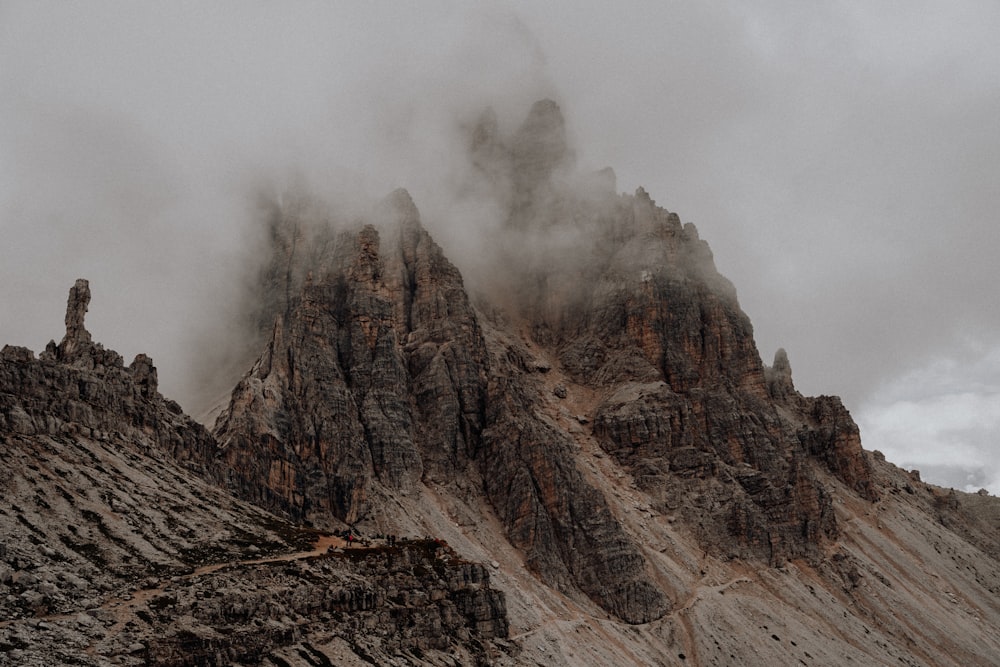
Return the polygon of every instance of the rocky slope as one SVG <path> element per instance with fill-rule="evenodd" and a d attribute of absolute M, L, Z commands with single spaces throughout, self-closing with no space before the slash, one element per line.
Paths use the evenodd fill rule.
<path fill-rule="evenodd" d="M 470 665 L 500 652 L 494 642 L 508 635 L 503 595 L 490 587 L 486 567 L 460 559 L 444 544 L 417 541 L 330 553 L 312 546 L 321 536 L 240 501 L 183 468 L 185 458 L 211 456 L 217 449 L 214 437 L 156 392 L 156 369 L 144 354 L 125 367 L 120 356 L 93 342 L 83 323 L 90 297 L 88 282 L 80 279 L 70 291 L 64 339 L 37 357 L 29 350 L 7 346 L 0 357 L 0 665 L 94 664 L 216 665 L 231 664 L 323 664 L 322 660 L 389 660 L 392 655 L 462 655 Z"/>
<path fill-rule="evenodd" d="M 470 132 L 466 190 L 504 214 L 493 242 L 492 274 L 472 299 L 461 275 L 426 230 L 416 205 L 404 190 L 393 193 L 363 220 L 343 220 L 307 197 L 287 197 L 267 216 L 272 246 L 257 296 L 263 348 L 207 433 L 157 396 L 151 362 L 88 361 L 106 353 L 90 341 L 71 296 L 66 339 L 35 361 L 24 350 L 5 351 L 5 359 L 87 373 L 114 367 L 116 423 L 92 419 L 85 436 L 138 428 L 157 455 L 268 511 L 315 527 L 444 539 L 453 551 L 432 549 L 436 542 L 406 541 L 407 557 L 379 547 L 356 562 L 345 555 L 284 566 L 243 562 L 238 575 L 276 592 L 274 606 L 262 611 L 258 594 L 221 574 L 210 581 L 226 590 L 224 610 L 203 609 L 209 589 L 187 590 L 194 578 L 176 582 L 175 615 L 146 613 L 154 641 L 143 646 L 169 660 L 211 664 L 211 653 L 249 664 L 323 664 L 319 652 L 337 664 L 625 664 L 649 665 L 830 664 L 991 665 L 1000 654 L 1000 501 L 931 487 L 862 448 L 857 427 L 837 397 L 803 397 L 794 387 L 788 356 L 780 350 L 770 367 L 762 362 L 732 285 L 716 271 L 709 248 L 692 225 L 660 207 L 644 192 L 617 194 L 613 171 L 578 174 L 559 107 L 542 100 L 509 135 L 488 112 Z M 0 411 L 10 432 L 48 433 L 47 413 L 16 398 Z M 71 381 L 40 392 L 77 398 Z M 32 395 L 33 382 L 21 382 L 8 395 Z M 278 642 L 257 652 L 249 634 Z M 191 626 L 227 631 L 185 634 Z"/>

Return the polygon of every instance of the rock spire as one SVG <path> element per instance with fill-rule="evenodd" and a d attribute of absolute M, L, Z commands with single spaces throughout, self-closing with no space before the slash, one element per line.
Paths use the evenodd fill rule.
<path fill-rule="evenodd" d="M 90 303 L 91 295 L 88 280 L 80 278 L 76 280 L 74 285 L 70 288 L 65 319 L 66 333 L 58 348 L 58 357 L 62 360 L 71 360 L 89 349 L 93 344 L 91 335 L 85 327 L 85 317 Z"/>

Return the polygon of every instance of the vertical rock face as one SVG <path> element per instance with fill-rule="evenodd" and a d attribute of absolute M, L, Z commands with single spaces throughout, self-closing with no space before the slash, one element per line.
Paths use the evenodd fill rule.
<path fill-rule="evenodd" d="M 88 281 L 84 279 L 78 279 L 70 290 L 65 318 L 66 332 L 65 337 L 58 347 L 59 357 L 63 359 L 71 359 L 76 355 L 83 355 L 92 344 L 92 337 L 85 327 L 84 320 L 88 309 L 91 296 Z"/>
<path fill-rule="evenodd" d="M 531 323 L 534 341 L 550 350 L 574 382 L 597 390 L 602 397 L 593 414 L 593 435 L 663 508 L 687 515 L 703 539 L 732 553 L 780 561 L 791 557 L 819 555 L 821 541 L 838 535 L 829 495 L 814 473 L 813 462 L 820 463 L 869 500 L 868 475 L 853 422 L 824 399 L 804 399 L 793 389 L 787 355 L 780 352 L 773 369 L 764 368 L 756 348 L 749 320 L 739 307 L 734 287 L 716 271 L 711 251 L 692 225 L 658 206 L 641 187 L 632 197 L 602 190 L 597 176 L 575 183 L 556 177 L 555 169 L 567 153 L 557 107 L 539 102 L 503 152 L 503 140 L 492 126 L 489 131 L 491 154 L 536 155 L 522 166 L 515 158 L 507 163 L 515 194 L 508 226 L 513 230 L 529 232 L 541 247 L 558 237 L 562 241 L 524 260 L 516 285 L 519 316 Z"/>
<path fill-rule="evenodd" d="M 701 529 L 704 538 L 739 555 L 754 555 L 778 562 L 790 557 L 815 555 L 820 538 L 837 536 L 829 497 L 804 460 L 816 452 L 800 445 L 793 423 L 780 416 L 769 397 L 764 372 L 752 339 L 752 328 L 730 292 L 711 289 L 720 279 L 701 280 L 699 276 L 712 270 L 699 243 L 667 219 L 664 231 L 680 241 L 674 260 L 666 258 L 665 269 L 650 268 L 640 279 L 645 284 L 611 293 L 596 302 L 598 316 L 585 319 L 567 338 L 564 356 L 579 373 L 590 370 L 579 360 L 598 359 L 604 362 L 591 369 L 597 377 L 605 377 L 616 391 L 597 409 L 595 432 L 621 462 L 639 473 L 644 484 L 668 508 L 681 493 L 687 500 L 685 510 Z M 639 383 L 651 375 L 643 360 L 659 373 L 651 374 L 660 384 Z M 579 340 L 594 341 L 595 351 L 579 349 Z M 643 359 L 621 363 L 641 349 Z"/>
<path fill-rule="evenodd" d="M 636 623 L 662 616 L 668 605 L 664 595 L 645 579 L 642 556 L 611 516 L 601 493 L 583 482 L 564 434 L 540 421 L 531 409 L 537 395 L 508 380 L 525 372 L 490 354 L 459 274 L 422 227 L 410 196 L 401 190 L 389 197 L 375 214 L 381 225 L 340 232 L 289 301 L 287 316 L 276 316 L 273 333 L 263 355 L 235 390 L 229 407 L 219 418 L 215 431 L 223 450 L 224 480 L 242 496 L 297 517 L 320 521 L 331 515 L 350 524 L 368 518 L 391 493 L 408 494 L 420 480 L 446 484 L 471 475 L 486 480 L 484 491 L 498 511 L 515 544 L 527 551 L 531 565 L 545 580 L 565 590 L 580 589 L 615 614 Z"/>
<path fill-rule="evenodd" d="M 586 482 L 579 468 L 572 439 L 554 423 L 540 415 L 536 407 L 543 401 L 529 375 L 528 365 L 514 347 L 499 343 L 493 353 L 487 418 L 488 428 L 484 434 L 483 475 L 486 493 L 507 528 L 511 541 L 525 553 L 529 565 L 549 583 L 566 592 L 576 586 L 607 610 L 630 623 L 645 623 L 661 616 L 671 608 L 667 596 L 652 583 L 645 570 L 645 560 L 636 545 L 612 515 L 603 491 Z"/>
<path fill-rule="evenodd" d="M 838 397 L 830 396 L 820 396 L 806 401 L 809 410 L 807 414 L 813 420 L 798 431 L 798 437 L 808 453 L 822 461 L 831 472 L 852 489 L 868 500 L 875 501 L 880 498 L 873 481 L 871 466 L 862 450 L 859 429 Z"/>
<path fill-rule="evenodd" d="M 645 556 L 612 512 L 605 490 L 588 482 L 579 465 L 577 440 L 546 405 L 547 390 L 525 345 L 535 345 L 559 373 L 596 397 L 582 418 L 592 437 L 651 499 L 658 511 L 680 515 L 702 542 L 726 553 L 776 563 L 795 557 L 815 558 L 838 532 L 829 493 L 819 479 L 818 470 L 828 470 L 865 499 L 875 499 L 855 426 L 838 400 L 804 398 L 793 389 L 787 355 L 779 351 L 773 369 L 763 366 L 733 286 L 716 271 L 710 250 L 693 225 L 658 206 L 641 187 L 634 195 L 618 195 L 609 169 L 588 177 L 573 177 L 564 119 L 556 103 L 536 102 L 522 125 L 507 138 L 491 112 L 485 113 L 470 137 L 471 173 L 506 213 L 505 314 L 484 324 L 465 292 L 462 277 L 423 228 L 416 206 L 405 191 L 394 192 L 364 222 L 342 225 L 304 198 L 283 203 L 272 218 L 273 259 L 263 275 L 262 304 L 271 335 L 258 361 L 238 385 L 215 427 L 222 457 L 204 466 L 243 497 L 300 519 L 354 523 L 377 516 L 393 496 L 408 496 L 425 484 L 460 487 L 489 501 L 515 546 L 542 580 L 565 592 L 581 591 L 609 612 L 629 622 L 647 622 L 670 610 L 672 593 L 653 583 Z"/>
<path fill-rule="evenodd" d="M 863 453 L 859 429 L 839 398 L 834 396 L 804 397 L 793 387 L 791 367 L 785 349 L 779 349 L 776 354 L 773 367 L 765 369 L 768 393 L 778 404 L 797 413 L 801 420 L 796 436 L 805 451 L 823 463 L 825 467 L 849 487 L 867 500 L 877 501 L 879 496 L 874 483 L 871 465 Z"/>
<path fill-rule="evenodd" d="M 394 234 L 396 251 L 388 256 L 387 284 L 396 301 L 396 328 L 402 333 L 402 348 L 411 389 L 416 439 L 424 465 L 424 475 L 437 481 L 449 481 L 462 472 L 479 451 L 485 410 L 488 357 L 479 323 L 466 294 L 461 276 L 421 225 L 416 208 L 406 191 L 398 191 L 390 197 L 380 214 Z"/>
<path fill-rule="evenodd" d="M 288 273 L 286 313 L 277 316 L 266 351 L 236 389 L 229 409 L 220 417 L 216 429 L 228 463 L 230 480 L 250 496 L 299 517 L 331 515 L 352 524 L 371 510 L 371 495 L 388 491 L 408 493 L 422 477 L 450 479 L 478 448 L 485 398 L 485 349 L 459 275 L 424 230 L 408 193 L 394 192 L 377 213 L 383 232 L 370 224 L 327 237 L 325 231 L 295 229 L 275 235 L 283 237 L 308 236 L 323 251 L 305 259 L 309 268 L 300 284 Z M 279 224 L 298 225 L 295 219 L 281 219 Z"/>
<path fill-rule="evenodd" d="M 792 380 L 792 373 L 787 354 L 783 348 L 779 348 L 776 352 L 772 366 L 764 369 L 768 393 L 773 399 L 783 401 L 795 396 L 796 392 Z"/>

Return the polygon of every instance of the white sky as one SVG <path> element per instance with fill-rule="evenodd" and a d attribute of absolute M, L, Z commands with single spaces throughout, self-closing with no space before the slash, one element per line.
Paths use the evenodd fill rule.
<path fill-rule="evenodd" d="M 0 2 L 0 341 L 39 349 L 62 334 L 65 296 L 75 277 L 89 277 L 94 296 L 87 324 L 97 339 L 127 356 L 148 351 L 159 365 L 162 390 L 194 409 L 196 365 L 224 352 L 242 286 L 241 261 L 253 246 L 250 187 L 300 178 L 333 194 L 409 187 L 430 229 L 461 268 L 476 221 L 459 217 L 442 195 L 455 178 L 455 127 L 491 103 L 509 128 L 538 96 L 561 102 L 582 167 L 614 166 L 623 192 L 643 185 L 659 204 L 694 222 L 713 248 L 719 270 L 735 283 L 766 362 L 780 345 L 788 350 L 798 388 L 806 394 L 840 394 L 862 427 L 863 444 L 941 484 L 1000 492 L 1000 315 L 996 261 L 1000 247 L 1000 5 L 992 0 L 933 2 L 523 2 L 503 3 Z"/>

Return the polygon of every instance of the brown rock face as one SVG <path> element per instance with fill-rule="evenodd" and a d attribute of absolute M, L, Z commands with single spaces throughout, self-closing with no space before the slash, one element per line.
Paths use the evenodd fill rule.
<path fill-rule="evenodd" d="M 837 529 L 829 496 L 810 469 L 809 452 L 797 440 L 795 423 L 782 417 L 769 399 L 762 365 L 753 342 L 750 322 L 739 309 L 732 287 L 715 272 L 708 249 L 690 226 L 682 227 L 677 217 L 660 210 L 641 192 L 631 199 L 626 198 L 609 225 L 614 235 L 599 242 L 607 256 L 584 297 L 572 308 L 556 313 L 545 327 L 565 369 L 580 383 L 602 387 L 605 398 L 595 409 L 593 432 L 604 448 L 635 475 L 638 484 L 666 511 L 680 512 L 708 544 L 733 555 L 759 557 L 776 563 L 797 556 L 816 557 L 823 539 L 836 537 Z"/>
<path fill-rule="evenodd" d="M 416 210 L 402 191 L 385 203 L 382 213 L 393 221 L 388 249 L 372 225 L 315 241 L 327 250 L 310 261 L 310 271 L 300 285 L 290 279 L 287 312 L 276 317 L 272 337 L 263 356 L 235 390 L 229 409 L 220 417 L 215 431 L 223 445 L 231 481 L 247 496 L 295 516 L 321 519 L 328 514 L 352 524 L 371 511 L 372 494 L 394 491 L 408 493 L 425 474 L 434 479 L 464 465 L 477 446 L 485 397 L 484 351 L 481 336 L 458 275 L 420 225 Z"/>
<path fill-rule="evenodd" d="M 822 461 L 830 471 L 861 496 L 874 502 L 880 498 L 873 482 L 871 467 L 862 449 L 859 430 L 839 398 L 834 396 L 820 396 L 806 401 L 809 408 L 808 416 L 812 418 L 812 423 L 798 430 L 798 437 L 808 453 Z"/>
<path fill-rule="evenodd" d="M 86 352 L 93 342 L 91 336 L 85 327 L 84 321 L 91 297 L 88 280 L 78 279 L 70 291 L 65 319 L 66 335 L 58 347 L 60 359 L 72 359 L 76 353 L 82 355 Z"/>
<path fill-rule="evenodd" d="M 579 465 L 576 438 L 545 405 L 552 394 L 569 401 L 565 385 L 546 388 L 538 376 L 551 369 L 596 396 L 581 418 L 594 438 L 651 498 L 658 512 L 679 514 L 704 543 L 727 554 L 780 563 L 794 557 L 817 558 L 838 532 L 829 493 L 819 480 L 817 464 L 869 500 L 875 497 L 854 424 L 838 401 L 802 398 L 793 388 L 787 356 L 780 352 L 772 369 L 763 366 L 732 285 L 716 271 L 711 252 L 692 225 L 657 206 L 644 191 L 618 196 L 610 171 L 574 181 L 563 118 L 555 102 L 541 101 L 511 138 L 504 138 L 493 115 L 485 113 L 470 140 L 474 169 L 506 212 L 510 236 L 503 296 L 508 312 L 485 323 L 469 303 L 461 276 L 426 232 L 408 194 L 394 192 L 365 223 L 339 227 L 305 199 L 288 204 L 273 216 L 274 258 L 264 273 L 263 303 L 270 309 L 271 334 L 266 349 L 238 386 L 215 428 L 222 459 L 204 465 L 242 497 L 297 518 L 353 523 L 377 518 L 393 497 L 412 495 L 428 483 L 484 495 L 533 571 L 560 591 L 581 591 L 605 609 L 631 623 L 647 622 L 669 611 L 673 593 L 653 583 L 647 560 L 611 510 L 605 491 L 588 482 Z M 549 363 L 529 358 L 528 345 L 536 346 Z"/>
<path fill-rule="evenodd" d="M 555 179 L 552 170 L 519 170 L 511 178 L 532 202 L 512 209 L 510 227 L 531 232 L 542 244 L 554 234 L 574 237 L 572 256 L 530 255 L 515 285 L 520 317 L 531 322 L 534 342 L 551 351 L 565 372 L 578 384 L 597 390 L 601 397 L 592 415 L 593 435 L 664 509 L 684 514 L 704 540 L 735 555 L 760 557 L 776 563 L 797 556 L 816 557 L 822 540 L 837 537 L 837 528 L 828 494 L 813 472 L 817 461 L 868 498 L 866 470 L 853 422 L 820 399 L 804 399 L 793 389 L 787 355 L 779 354 L 775 369 L 765 369 L 754 344 L 751 323 L 739 307 L 733 286 L 715 270 L 711 252 L 692 224 L 682 225 L 679 217 L 658 207 L 641 188 L 634 196 L 595 194 L 599 187 L 588 181 L 586 193 Z M 559 130 L 533 131 L 547 137 L 543 145 L 556 144 Z M 522 128 L 512 141 L 517 146 L 526 136 Z M 527 185 L 517 179 L 540 178 L 541 182 Z"/>
<path fill-rule="evenodd" d="M 529 376 L 531 369 L 516 347 L 497 340 L 491 358 L 491 377 L 482 463 L 485 491 L 507 529 L 512 542 L 525 553 L 529 565 L 549 583 L 565 591 L 576 586 L 604 608 L 630 623 L 644 623 L 661 617 L 671 607 L 668 598 L 648 579 L 642 554 L 611 513 L 602 491 L 587 482 L 579 469 L 572 437 L 539 413 L 537 407 L 543 400 L 535 383 Z"/>
<path fill-rule="evenodd" d="M 484 490 L 510 532 L 512 541 L 528 553 L 531 566 L 547 581 L 567 590 L 578 587 L 607 609 L 635 623 L 661 616 L 668 606 L 663 594 L 643 578 L 643 559 L 610 514 L 599 491 L 583 483 L 564 434 L 538 420 L 531 407 L 538 391 L 526 391 L 504 374 L 523 375 L 526 370 L 490 356 L 476 315 L 469 303 L 460 276 L 420 224 L 418 214 L 406 192 L 394 193 L 375 214 L 384 224 L 341 232 L 311 267 L 283 316 L 278 316 L 265 353 L 238 386 L 229 407 L 217 423 L 216 434 L 222 446 L 225 470 L 218 475 L 243 497 L 292 515 L 322 522 L 331 515 L 350 524 L 372 515 L 388 495 L 409 493 L 421 479 L 447 484 L 469 475 L 486 480 Z"/>

